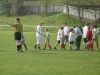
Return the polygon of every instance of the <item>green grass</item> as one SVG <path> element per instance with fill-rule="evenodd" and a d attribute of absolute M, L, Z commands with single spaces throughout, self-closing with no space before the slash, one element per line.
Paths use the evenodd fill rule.
<path fill-rule="evenodd" d="M 44 22 L 44 26 L 60 26 L 64 23 L 67 22 L 69 27 L 73 27 L 74 25 L 79 26 L 81 25 L 78 18 L 70 16 L 70 18 L 68 18 L 68 16 L 62 13 L 49 13 L 47 17 L 45 14 L 36 14 L 30 15 L 18 16 L 14 16 L 0 15 L 0 21 L 2 20 L 6 21 L 6 20 L 11 23 L 14 23 L 15 22 L 15 18 L 18 17 L 21 19 L 21 23 L 24 25 L 28 25 L 37 26 L 41 20 L 42 21 Z M 82 25 L 83 27 L 86 21 L 87 21 L 93 24 L 95 22 L 93 21 L 83 19 L 82 21 Z M 0 25 L 5 24 L 1 22 L 0 22 Z M 100 23 L 98 23 L 98 27 L 100 27 Z"/>
<path fill-rule="evenodd" d="M 21 18 L 21 23 L 24 25 L 34 25 L 34 26 L 38 24 L 40 22 L 38 21 L 43 21 L 44 22 L 44 26 L 47 26 L 45 25 L 50 26 L 59 26 L 63 24 L 64 22 L 68 22 L 69 25 L 73 25 L 74 24 L 75 26 L 76 23 L 79 24 L 81 23 L 77 23 L 80 21 L 77 19 L 72 17 L 70 18 L 66 17 L 68 16 L 62 13 L 49 13 L 47 17 L 45 14 L 35 14 L 31 15 L 17 16 L 12 16 L 2 15 L 0 16 L 0 20 L 5 20 L 3 21 L 7 20 L 9 22 L 14 23 L 15 22 L 15 18 L 17 17 Z M 2 21 L 0 24 L 3 24 Z M 84 22 L 84 21 L 83 20 L 83 22 Z"/>
<path fill-rule="evenodd" d="M 52 5 L 61 4 L 66 4 L 66 0 L 51 0 L 47 0 L 48 5 Z M 100 3 L 100 2 L 95 0 L 96 1 L 92 0 L 80 0 L 80 3 L 83 4 L 88 5 L 92 5 L 92 2 L 94 2 L 99 5 Z M 46 0 L 37 0 L 39 1 L 34 1 L 32 2 L 31 0 L 31 6 L 34 5 L 32 6 L 39 5 L 45 5 Z M 71 0 L 67 0 L 69 3 L 70 4 L 77 4 L 78 0 L 73 0 L 75 1 Z M 25 5 L 29 5 L 30 4 L 30 0 L 29 2 L 24 2 Z M 41 3 L 41 1 L 42 1 L 42 2 Z"/>
<path fill-rule="evenodd" d="M 3 75 L 100 75 L 100 70 L 99 72 L 100 66 L 100 51 L 95 51 L 97 50 L 91 51 L 84 50 L 83 43 L 83 41 L 81 45 L 81 49 L 80 51 L 76 51 L 73 49 L 71 52 L 68 47 L 69 46 L 67 42 L 67 50 L 63 51 L 59 50 L 59 45 L 57 48 L 58 50 L 51 50 L 53 51 L 48 50 L 48 48 L 47 46 L 47 50 L 35 50 L 33 47 L 33 46 L 36 42 L 35 32 L 24 32 L 25 37 L 28 48 L 28 50 L 23 52 L 24 53 L 16 53 L 16 49 L 15 42 L 13 39 L 13 32 L 9 31 L 0 31 L 0 74 Z M 51 43 L 50 41 L 52 48 L 55 45 L 56 41 L 56 33 L 51 33 Z M 41 48 L 43 48 L 45 38 L 43 36 L 42 41 Z M 72 47 L 74 48 L 76 47 Z M 95 47 L 94 48 L 95 50 Z"/>

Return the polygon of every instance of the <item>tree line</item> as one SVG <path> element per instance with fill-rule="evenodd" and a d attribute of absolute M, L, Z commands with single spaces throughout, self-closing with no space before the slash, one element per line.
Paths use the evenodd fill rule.
<path fill-rule="evenodd" d="M 0 9 L 4 10 L 6 11 L 2 12 L 10 15 L 22 15 L 23 13 L 22 12 L 25 6 L 40 5 L 39 3 L 42 3 L 40 4 L 45 6 L 45 14 L 47 15 L 48 14 L 47 11 L 48 5 L 50 5 L 54 2 L 52 1 L 56 1 L 58 0 L 0 0 Z M 88 8 L 90 9 L 92 7 L 93 10 L 96 10 L 98 8 L 99 11 L 100 9 L 100 1 L 98 0 L 90 0 L 92 1 L 88 0 L 87 1 L 87 5 L 85 1 L 87 0 L 82 1 L 84 0 L 73 0 L 75 1 L 71 0 L 62 0 L 59 2 L 59 0 L 57 1 L 62 4 L 63 4 L 67 5 L 67 9 L 69 4 L 75 5 L 74 6 L 78 7 L 78 12 L 80 10 L 81 6 L 89 5 L 93 5 L 92 6 Z M 37 3 L 37 4 L 34 3 L 38 2 Z M 85 6 L 84 8 L 86 8 Z M 68 16 L 69 18 L 69 15 Z"/>
<path fill-rule="evenodd" d="M 91 5 L 93 6 L 89 7 L 88 6 L 87 9 L 91 9 L 94 10 L 95 13 L 97 12 L 95 11 L 99 11 L 100 14 L 100 1 L 98 0 L 73 0 L 75 1 L 71 0 L 0 0 L 0 8 L 3 12 L 3 14 L 14 15 L 23 15 L 23 10 L 25 7 L 26 6 L 42 5 L 46 6 L 45 7 L 45 11 L 46 17 L 48 15 L 47 8 L 48 10 L 48 5 L 52 5 L 54 1 L 54 3 L 60 2 L 58 3 L 66 5 L 68 11 L 69 8 L 68 5 L 72 5 L 78 8 L 79 18 L 81 24 L 82 22 L 81 23 L 82 19 L 80 15 L 80 9 L 82 8 L 87 8 L 85 7 L 82 6 Z M 67 16 L 69 17 L 67 18 L 70 18 L 69 11 L 66 12 L 68 12 Z M 30 14 L 31 12 L 27 10 L 29 12 L 26 14 Z M 96 16 L 94 13 L 95 18 Z M 96 23 L 97 25 L 97 20 Z"/>

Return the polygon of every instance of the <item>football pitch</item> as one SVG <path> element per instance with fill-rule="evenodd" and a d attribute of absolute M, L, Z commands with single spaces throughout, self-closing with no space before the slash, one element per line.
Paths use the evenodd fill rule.
<path fill-rule="evenodd" d="M 24 32 L 24 37 L 25 35 L 26 42 L 28 49 L 29 50 L 24 50 L 24 46 L 23 49 L 23 53 L 17 53 L 16 51 L 16 47 L 14 39 L 13 40 L 14 36 L 12 35 L 14 35 L 12 31 L 0 31 L 0 75 L 100 75 L 100 50 L 96 51 L 97 50 L 91 51 L 86 50 L 84 49 L 83 38 L 82 41 L 81 46 L 81 50 L 77 51 L 74 50 L 75 47 L 73 47 L 73 50 L 69 50 L 69 45 L 67 42 L 66 46 L 66 50 L 60 50 L 60 45 L 57 46 L 57 50 L 51 49 L 53 50 L 49 50 L 48 46 L 46 50 L 38 50 L 34 49 L 33 45 L 36 43 L 36 39 L 35 32 Z M 52 47 L 53 48 L 56 43 L 56 39 L 57 33 L 51 33 L 51 38 L 50 43 Z M 42 41 L 41 48 L 43 48 L 45 39 L 45 37 L 42 37 Z M 96 46 L 94 43 L 94 50 Z M 99 36 L 100 38 L 100 35 Z"/>

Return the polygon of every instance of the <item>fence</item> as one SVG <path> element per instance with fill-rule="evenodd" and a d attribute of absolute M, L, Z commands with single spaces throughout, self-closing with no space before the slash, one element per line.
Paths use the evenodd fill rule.
<path fill-rule="evenodd" d="M 49 13 L 53 12 L 51 13 L 58 12 L 63 12 L 63 5 L 48 5 L 46 9 L 46 6 L 25 6 L 23 7 L 21 12 L 22 14 L 33 13 L 45 13 L 47 8 L 47 12 Z M 7 10 L 1 9 L 0 9 L 0 14 L 4 14 L 2 13 Z M 12 8 L 11 10 L 10 6 L 8 12 L 10 9 L 10 14 L 12 12 Z"/>
<path fill-rule="evenodd" d="M 29 6 L 25 7 L 26 12 L 25 10 L 25 12 L 38 13 L 44 13 L 46 9 L 46 7 L 44 6 Z M 63 5 L 49 5 L 47 8 L 47 12 L 62 12 L 63 10 Z"/>
<path fill-rule="evenodd" d="M 96 12 L 96 14 L 95 13 L 95 12 L 91 10 L 81 9 L 80 10 L 80 15 L 82 18 L 91 19 L 89 20 L 94 20 L 100 18 L 100 12 Z M 69 9 L 69 13 L 70 15 L 79 16 L 78 9 L 79 8 L 75 7 L 69 5 L 68 7 Z M 67 14 L 68 12 L 68 8 L 67 10 L 66 4 L 63 9 L 63 13 Z M 94 16 L 96 15 L 96 17 Z"/>
<path fill-rule="evenodd" d="M 35 32 L 36 31 L 36 27 L 38 26 L 27 25 L 23 25 L 23 30 L 27 32 Z M 49 29 L 49 31 L 54 32 L 56 32 L 59 28 L 59 26 L 42 26 L 42 30 L 44 33 L 46 27 L 47 28 Z M 0 25 L 0 31 L 13 31 L 14 30 L 12 26 L 11 28 L 9 25 Z"/>
<path fill-rule="evenodd" d="M 86 9 L 80 9 L 80 15 L 82 18 L 86 18 L 91 20 L 94 20 L 100 18 L 100 12 L 96 12 L 96 14 L 95 14 L 95 12 L 91 10 L 86 10 Z M 46 12 L 46 7 L 45 6 L 25 6 L 22 11 L 23 14 L 27 14 L 27 13 L 45 13 Z M 54 13 L 54 12 L 62 12 L 66 14 L 68 14 L 67 6 L 66 5 L 49 5 L 47 6 L 47 11 L 48 13 Z M 79 16 L 78 9 L 77 7 L 71 6 L 70 5 L 68 7 L 69 8 L 69 14 L 74 16 Z M 4 10 L 0 10 L 0 14 L 2 14 Z M 95 15 L 97 16 L 95 17 Z M 11 9 L 10 10 L 11 10 Z M 11 11 L 10 11 L 11 12 Z"/>
<path fill-rule="evenodd" d="M 36 31 L 36 27 L 38 26 L 27 25 L 23 25 L 23 30 L 26 32 L 35 32 Z M 59 26 L 42 26 L 42 31 L 44 32 L 46 27 L 47 28 L 48 28 L 50 32 L 57 32 L 59 28 Z M 0 31 L 13 31 L 14 30 L 12 26 L 11 28 L 9 25 L 0 25 Z M 100 32 L 100 28 L 98 28 L 99 30 L 99 34 Z M 69 27 L 69 29 L 71 28 L 73 27 Z"/>

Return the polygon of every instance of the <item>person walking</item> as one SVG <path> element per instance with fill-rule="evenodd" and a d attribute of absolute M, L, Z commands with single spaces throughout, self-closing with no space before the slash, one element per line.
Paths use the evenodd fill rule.
<path fill-rule="evenodd" d="M 55 45 L 53 49 L 57 49 L 55 48 L 59 45 L 57 44 L 60 44 L 60 38 L 61 40 L 60 33 L 61 28 L 59 28 L 57 35 L 57 43 Z"/>
<path fill-rule="evenodd" d="M 88 42 L 87 48 L 89 49 L 87 50 L 93 50 L 92 47 L 92 30 L 91 32 L 90 28 L 89 26 L 86 34 L 86 38 Z"/>
<path fill-rule="evenodd" d="M 51 51 L 50 40 L 50 34 L 47 28 L 45 29 L 46 33 L 44 36 L 45 38 L 46 36 L 46 38 L 43 50 L 47 49 L 46 48 L 46 45 L 48 45 L 48 46 Z"/>
<path fill-rule="evenodd" d="M 75 26 L 74 25 L 74 29 L 76 37 L 75 42 L 76 50 L 80 50 L 81 40 L 82 36 L 82 32 L 81 32 L 80 28 L 79 28 Z"/>
<path fill-rule="evenodd" d="M 15 31 L 14 36 L 16 42 L 17 52 L 22 52 L 21 37 L 21 33 L 23 29 L 23 26 L 20 22 L 20 18 L 17 18 L 15 19 L 16 23 L 14 24 L 10 24 L 12 23 L 4 22 L 7 24 L 12 26 L 10 27 L 14 27 L 14 33 Z"/>
<path fill-rule="evenodd" d="M 64 23 L 64 30 L 63 28 L 64 32 L 64 46 L 66 46 L 66 42 L 68 42 L 69 29 L 68 25 L 66 24 L 68 23 Z"/>
<path fill-rule="evenodd" d="M 92 39 L 94 43 L 95 40 L 96 44 L 96 50 L 98 50 L 98 38 L 99 30 L 97 29 L 97 25 L 94 25 L 93 28 L 92 32 L 93 36 Z"/>
<path fill-rule="evenodd" d="M 69 40 L 68 38 L 69 41 L 69 45 L 71 51 L 72 49 L 72 47 L 74 43 L 74 38 L 73 29 L 70 29 L 69 36 Z"/>
<path fill-rule="evenodd" d="M 24 45 L 25 50 L 27 50 L 27 46 L 25 42 L 25 38 L 22 30 L 21 35 L 21 44 Z"/>
<path fill-rule="evenodd" d="M 86 50 L 87 46 L 87 42 L 86 35 L 88 28 L 89 23 L 87 22 L 83 28 L 83 35 L 84 47 Z"/>
<path fill-rule="evenodd" d="M 36 34 L 37 42 L 34 46 L 34 48 L 40 50 L 41 39 L 43 34 L 42 35 L 41 27 L 43 24 L 43 22 L 40 22 L 38 26 L 37 25 Z M 37 48 L 37 46 L 38 46 L 38 47 Z"/>
<path fill-rule="evenodd" d="M 65 50 L 64 39 L 64 33 L 63 26 L 61 26 L 60 34 L 61 40 L 60 38 L 60 43 L 61 49 L 59 50 Z"/>

